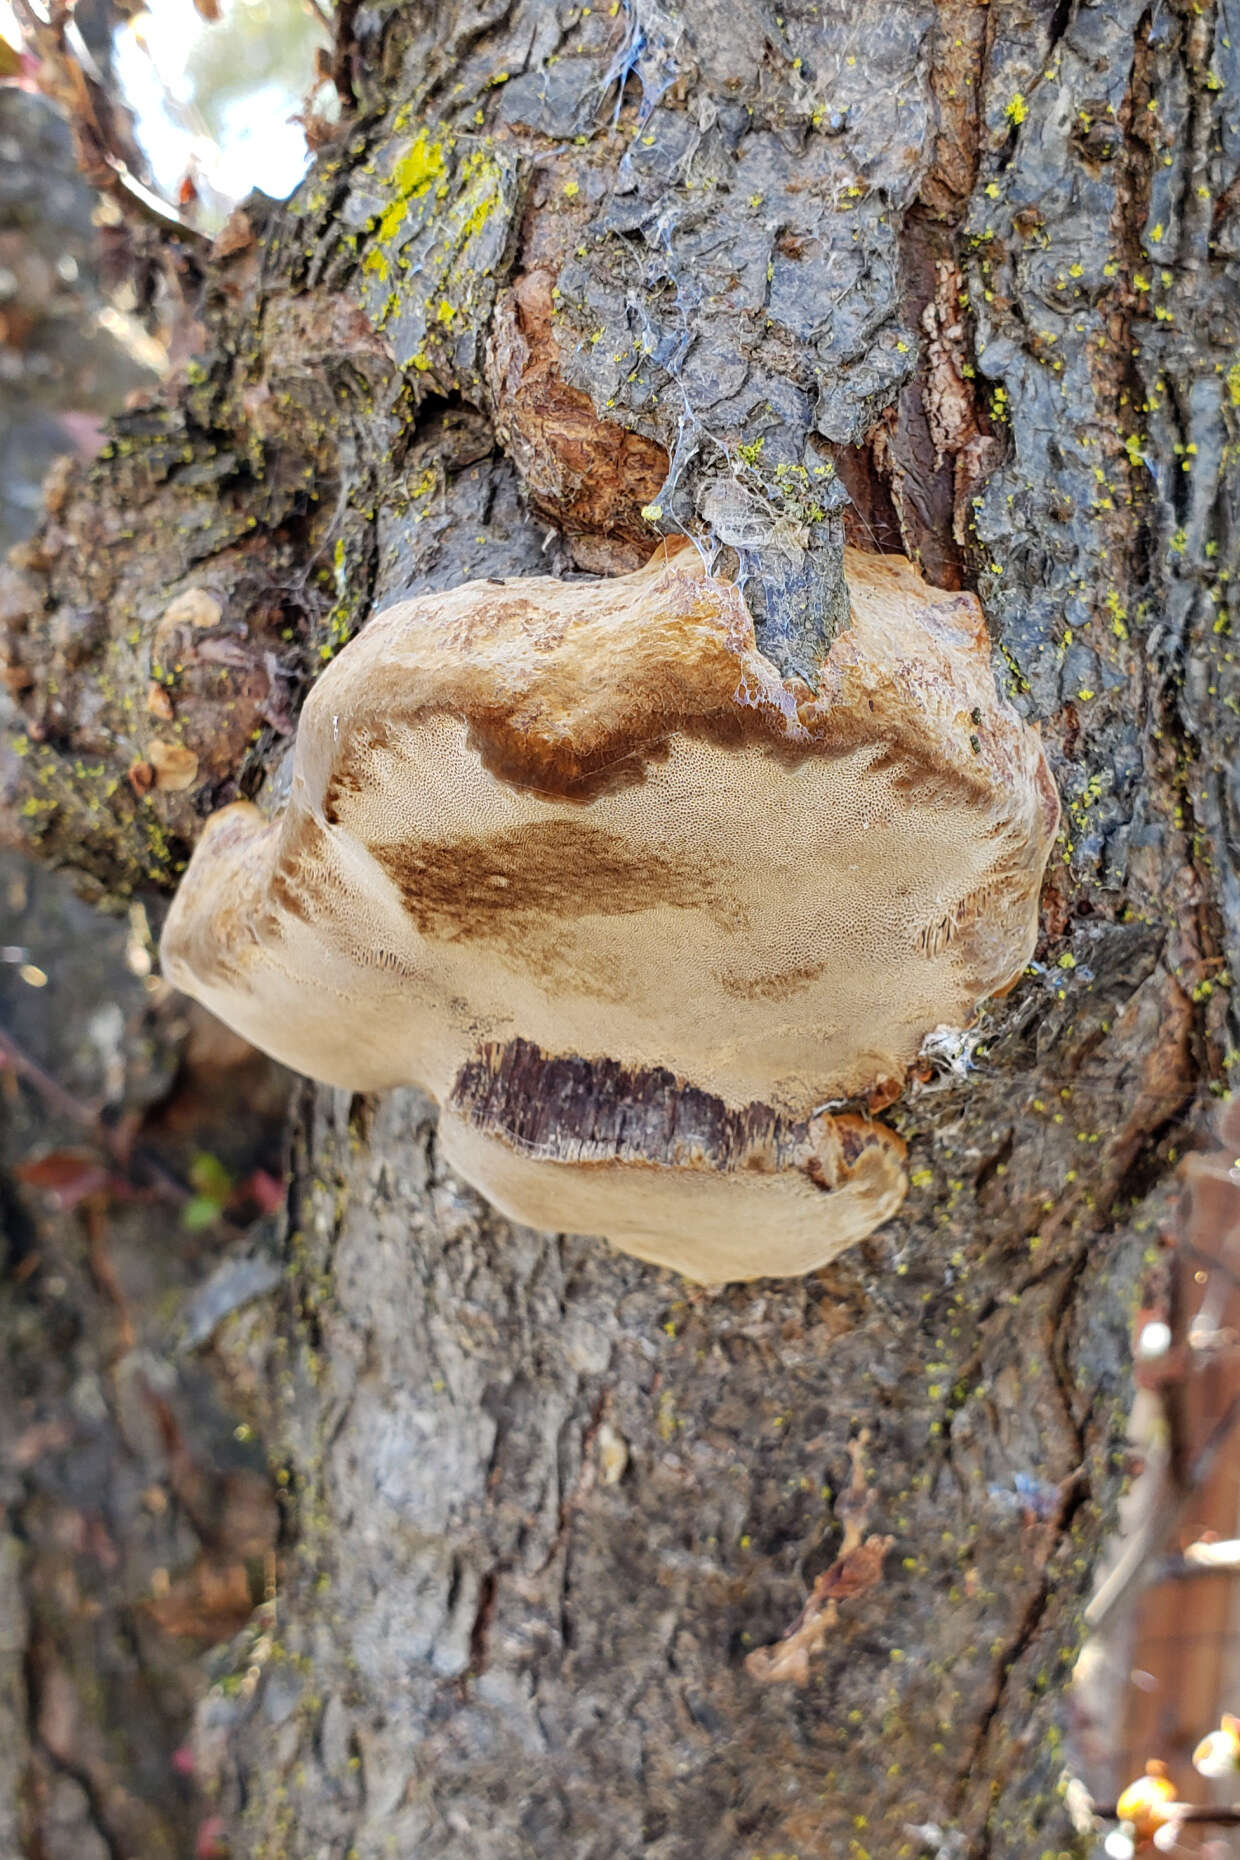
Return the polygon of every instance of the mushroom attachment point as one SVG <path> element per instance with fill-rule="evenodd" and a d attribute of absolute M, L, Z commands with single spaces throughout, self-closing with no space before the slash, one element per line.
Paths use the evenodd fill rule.
<path fill-rule="evenodd" d="M 827 1262 L 896 1212 L 906 1187 L 901 1140 L 879 1123 L 822 1109 L 901 1081 L 934 1028 L 967 1026 L 982 1000 L 1010 986 L 1033 954 L 1040 883 L 1058 820 L 1058 802 L 1038 737 L 996 696 L 982 612 L 973 596 L 931 589 L 904 559 L 845 552 L 851 622 L 825 653 L 812 691 L 762 656 L 741 590 L 707 573 L 694 550 L 662 548 L 637 572 L 591 582 L 537 578 L 475 583 L 406 601 L 377 615 L 322 674 L 301 714 L 289 800 L 274 820 L 243 802 L 212 815 L 183 879 L 162 937 L 164 972 L 248 1039 L 310 1077 L 359 1091 L 415 1083 L 440 1100 L 448 1159 L 507 1214 L 536 1226 L 590 1232 L 704 1283 L 805 1272 Z"/>

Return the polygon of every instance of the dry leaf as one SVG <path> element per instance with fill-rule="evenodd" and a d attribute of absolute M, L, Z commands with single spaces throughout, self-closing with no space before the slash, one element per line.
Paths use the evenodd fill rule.
<path fill-rule="evenodd" d="M 225 258 L 249 247 L 255 243 L 255 235 L 252 223 L 242 207 L 236 207 L 215 237 L 212 247 L 212 255 L 217 259 Z"/>
<path fill-rule="evenodd" d="M 218 1815 L 210 1815 L 200 1823 L 195 1837 L 194 1860 L 229 1860 L 232 1848 L 227 1836 L 224 1818 Z"/>
<path fill-rule="evenodd" d="M 13 1468 L 24 1470 L 38 1463 L 46 1455 L 54 1453 L 69 1444 L 73 1437 L 72 1430 L 62 1418 L 35 1423 L 9 1442 L 5 1454 Z"/>
<path fill-rule="evenodd" d="M 252 1202 L 262 1214 L 270 1214 L 282 1208 L 286 1198 L 286 1183 L 262 1168 L 253 1170 L 240 1187 L 233 1199 Z"/>
<path fill-rule="evenodd" d="M 159 1590 L 144 1606 L 164 1633 L 215 1642 L 229 1637 L 243 1626 L 253 1612 L 254 1603 L 248 1571 L 243 1563 L 218 1563 L 204 1556 L 188 1571 L 178 1577 L 151 1585 Z"/>
<path fill-rule="evenodd" d="M 181 791 L 191 788 L 197 779 L 199 763 L 195 753 L 183 745 L 168 742 L 156 738 L 148 746 L 148 759 L 154 770 L 155 784 L 160 790 Z"/>
<path fill-rule="evenodd" d="M 884 1557 L 893 1540 L 890 1536 L 876 1536 L 868 1538 L 848 1554 L 837 1559 L 816 1581 L 813 1593 L 817 1598 L 842 1600 L 860 1594 L 876 1584 L 881 1577 Z"/>
<path fill-rule="evenodd" d="M 41 1157 L 19 1163 L 13 1173 L 24 1183 L 45 1193 L 62 1209 L 70 1209 L 88 1197 L 100 1193 L 108 1187 L 112 1179 L 110 1169 L 94 1151 L 67 1149 L 50 1152 Z"/>
<path fill-rule="evenodd" d="M 148 713 L 164 722 L 172 722 L 174 718 L 174 708 L 170 697 L 165 687 L 155 681 L 148 686 L 147 703 Z"/>
<path fill-rule="evenodd" d="M 129 781 L 135 795 L 140 799 L 144 798 L 148 795 L 155 783 L 155 770 L 149 761 L 140 759 L 131 764 L 127 772 Z"/>
<path fill-rule="evenodd" d="M 754 1650 L 745 1660 L 746 1671 L 758 1684 L 787 1683 L 802 1686 L 808 1684 L 810 1656 L 820 1650 L 838 1620 L 839 1602 L 864 1592 L 881 1580 L 883 1559 L 893 1540 L 887 1536 L 872 1536 L 839 1558 L 816 1579 L 811 1594 L 793 1627 L 778 1642 Z"/>

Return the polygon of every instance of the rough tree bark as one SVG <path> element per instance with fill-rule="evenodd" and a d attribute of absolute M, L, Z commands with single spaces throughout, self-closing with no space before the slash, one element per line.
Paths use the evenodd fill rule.
<path fill-rule="evenodd" d="M 281 1297 L 224 1321 L 215 1348 L 252 1401 L 288 1495 L 280 1593 L 237 1644 L 200 1716 L 199 1758 L 246 1855 L 647 1856 L 662 1860 L 1064 1853 L 1074 1842 L 1061 1800 L 1061 1696 L 1120 1471 L 1130 1304 L 1170 1205 L 1174 1159 L 1239 1056 L 1228 986 L 1240 921 L 1234 850 L 1236 680 L 1230 616 L 1240 404 L 1240 4 L 1235 0 L 882 0 L 572 6 L 343 4 L 335 74 L 354 109 L 287 207 L 251 199 L 208 255 L 180 250 L 183 287 L 200 292 L 201 345 L 164 401 L 125 414 L 99 463 L 59 478 L 41 534 L 20 552 L 6 589 L 15 733 L 5 776 L 10 817 L 101 899 L 172 884 L 207 811 L 236 794 L 276 789 L 299 697 L 367 614 L 401 595 L 488 575 L 617 570 L 678 524 L 732 541 L 766 635 L 787 652 L 840 617 L 839 543 L 910 553 L 932 581 L 981 593 L 1011 700 L 1040 723 L 1066 806 L 1037 964 L 961 1049 L 885 1114 L 909 1142 L 912 1190 L 901 1217 L 823 1274 L 706 1295 L 584 1240 L 511 1229 L 443 1168 L 425 1101 L 299 1093 Z M 785 1636 L 854 1518 L 863 1484 L 870 1531 L 892 1538 L 879 1582 L 848 1598 L 795 1684 L 745 1657 Z M 734 469 L 774 514 L 771 535 L 745 530 L 716 488 Z"/>

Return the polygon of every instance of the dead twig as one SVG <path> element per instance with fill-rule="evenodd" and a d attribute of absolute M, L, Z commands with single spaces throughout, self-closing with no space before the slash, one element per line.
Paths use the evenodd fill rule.
<path fill-rule="evenodd" d="M 1222 1827 L 1240 1826 L 1240 1805 L 1225 1806 L 1195 1805 L 1172 1801 L 1160 1806 L 1160 1813 L 1168 1820 L 1182 1824 L 1213 1825 Z M 1116 1821 L 1120 1819 L 1117 1803 L 1094 1805 L 1092 1812 L 1100 1821 Z"/>
<path fill-rule="evenodd" d="M 95 1131 L 99 1128 L 99 1112 L 69 1092 L 35 1060 L 0 1026 L 0 1060 L 17 1076 L 25 1079 L 54 1110 L 85 1128 Z"/>
<path fill-rule="evenodd" d="M 30 1056 L 11 1034 L 0 1025 L 0 1071 L 7 1069 L 34 1089 L 52 1110 L 81 1127 L 123 1176 L 138 1187 L 147 1188 L 179 1207 L 193 1199 L 194 1191 L 145 1146 L 133 1144 L 130 1132 L 113 1129 L 103 1118 L 102 1109 L 77 1098 Z M 239 1234 L 243 1229 L 221 1211 L 219 1218 L 225 1228 Z"/>
<path fill-rule="evenodd" d="M 204 249 L 210 241 L 138 177 L 137 167 L 141 159 L 99 69 L 66 4 L 54 6 L 48 19 L 41 18 L 28 0 L 13 0 L 14 12 L 36 63 L 34 80 L 39 90 L 62 109 L 72 133 L 78 166 L 90 184 L 163 230 Z"/>

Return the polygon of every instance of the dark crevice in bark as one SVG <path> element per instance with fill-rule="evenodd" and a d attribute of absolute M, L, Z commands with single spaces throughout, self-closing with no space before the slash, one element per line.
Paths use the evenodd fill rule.
<path fill-rule="evenodd" d="M 1086 1445 L 1084 1416 L 1078 1412 L 1070 1366 L 1067 1360 L 1070 1322 L 1080 1287 L 1087 1280 L 1097 1242 L 1082 1246 L 1065 1274 L 1060 1294 L 1051 1309 L 1048 1348 L 1049 1359 L 1055 1377 L 1065 1425 L 1072 1435 L 1077 1467 L 1072 1476 L 1082 1482 L 1081 1496 L 1085 1496 L 1084 1467 Z"/>
<path fill-rule="evenodd" d="M 475 1676 L 486 1670 L 488 1662 L 488 1635 L 495 1611 L 499 1579 L 503 1572 L 501 1567 L 486 1571 L 480 1580 L 477 1606 L 469 1637 L 469 1676 Z"/>
<path fill-rule="evenodd" d="M 980 1196 L 987 1186 L 1005 1166 L 1013 1152 L 1014 1144 L 1014 1132 L 1010 1129 L 1005 1132 L 997 1132 L 998 1147 L 982 1162 L 974 1178 L 974 1190 Z"/>
<path fill-rule="evenodd" d="M 1044 1562 L 1042 1580 L 1036 1593 L 1031 1599 L 1016 1633 L 1000 1657 L 996 1686 L 981 1715 L 975 1743 L 968 1764 L 959 1774 L 958 1799 L 962 1804 L 969 1790 L 969 1784 L 983 1766 L 983 1753 L 992 1730 L 1004 1715 L 1009 1686 L 1023 1656 L 1035 1642 L 1055 1598 L 1054 1585 L 1049 1573 L 1059 1554 L 1070 1545 L 1073 1521 L 1089 1496 L 1084 1489 L 1074 1488 L 1066 1497 L 1063 1510 L 1056 1524 L 1055 1538 Z M 994 1801 L 988 1806 L 981 1830 L 968 1849 L 968 1860 L 990 1860 L 992 1852 Z"/>
<path fill-rule="evenodd" d="M 1049 41 L 1051 49 L 1058 45 L 1065 35 L 1071 22 L 1076 0 L 1057 0 L 1049 27 Z"/>
<path fill-rule="evenodd" d="M 875 554 L 908 553 L 907 543 L 896 511 L 887 477 L 875 461 L 873 437 L 864 446 L 833 448 L 833 459 L 841 481 L 851 500 L 843 515 L 845 534 L 851 545 Z"/>
<path fill-rule="evenodd" d="M 1046 1313 L 1045 1323 L 1048 1357 L 1055 1376 L 1062 1420 L 1073 1439 L 1076 1463 L 1061 1489 L 1060 1505 L 1054 1521 L 1054 1536 L 1041 1561 L 1040 1579 L 1010 1640 L 998 1658 L 994 1688 L 977 1721 L 976 1731 L 965 1760 L 958 1766 L 954 1797 L 955 1814 L 962 1815 L 970 1795 L 977 1789 L 977 1776 L 986 1772 L 984 1753 L 993 1730 L 1005 1717 L 1009 1687 L 1024 1654 L 1033 1645 L 1057 1596 L 1052 1572 L 1062 1553 L 1070 1546 L 1074 1520 L 1093 1495 L 1085 1472 L 1086 1420 L 1077 1416 L 1070 1373 L 1065 1358 L 1067 1328 L 1080 1285 L 1088 1276 L 1096 1241 L 1080 1247 L 1068 1271 L 1058 1268 L 1054 1276 L 1063 1280 L 1059 1293 Z M 981 1829 L 968 1850 L 969 1860 L 991 1860 L 992 1824 L 998 1797 L 995 1791 L 987 1805 Z M 1033 1280 L 1022 1286 L 1020 1297 L 1027 1297 Z"/>
<path fill-rule="evenodd" d="M 97 1785 L 87 1768 L 52 1750 L 37 1730 L 40 1707 L 40 1691 L 36 1670 L 38 1655 L 37 1649 L 28 1649 L 25 1660 L 27 1720 L 31 1728 L 31 1748 L 41 1755 L 51 1772 L 65 1776 L 78 1786 L 86 1801 L 92 1830 L 98 1837 L 107 1852 L 108 1860 L 132 1860 L 132 1856 L 110 1825 L 101 1802 Z"/>
<path fill-rule="evenodd" d="M 354 22 L 362 0 L 337 0 L 334 16 L 334 30 L 331 71 L 332 80 L 344 111 L 355 109 L 359 101 L 356 85 L 356 73 L 354 67 Z"/>

